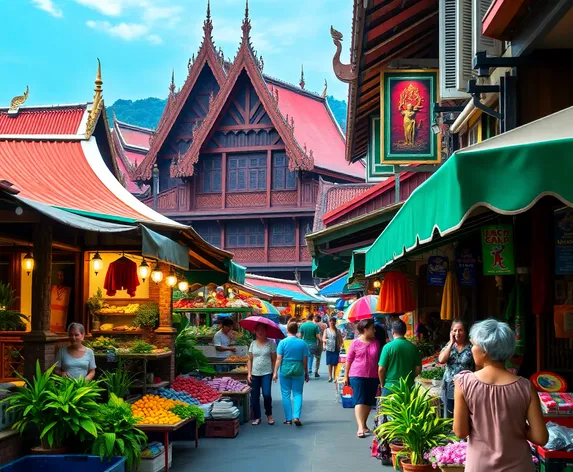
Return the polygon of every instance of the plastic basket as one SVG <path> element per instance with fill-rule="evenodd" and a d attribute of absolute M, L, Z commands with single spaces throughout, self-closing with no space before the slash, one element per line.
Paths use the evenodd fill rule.
<path fill-rule="evenodd" d="M 354 408 L 355 406 L 355 402 L 353 397 L 343 396 L 341 398 L 342 407 L 345 408 Z"/>

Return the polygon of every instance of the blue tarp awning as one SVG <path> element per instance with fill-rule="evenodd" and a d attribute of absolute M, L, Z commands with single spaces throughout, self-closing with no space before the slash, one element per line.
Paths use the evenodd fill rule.
<path fill-rule="evenodd" d="M 321 289 L 318 293 L 320 296 L 329 297 L 337 297 L 345 293 L 345 289 L 347 284 L 347 275 L 343 275 L 333 282 Z"/>
<path fill-rule="evenodd" d="M 263 285 L 259 285 L 253 284 L 249 282 L 249 285 L 251 285 L 258 289 L 267 293 L 283 297 L 291 298 L 295 302 L 321 303 L 322 301 L 309 295 L 303 294 L 299 292 L 289 290 L 277 287 Z"/>

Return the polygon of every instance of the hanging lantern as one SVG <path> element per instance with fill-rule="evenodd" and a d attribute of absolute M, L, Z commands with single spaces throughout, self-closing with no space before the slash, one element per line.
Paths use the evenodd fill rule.
<path fill-rule="evenodd" d="M 177 277 L 175 273 L 174 273 L 172 269 L 171 271 L 166 278 L 166 284 L 170 287 L 172 288 L 173 287 L 177 284 Z"/>
<path fill-rule="evenodd" d="M 100 252 L 96 252 L 92 258 L 92 261 L 91 259 L 93 269 L 96 276 L 103 269 L 104 265 L 103 261 L 99 253 Z"/>
<path fill-rule="evenodd" d="M 381 287 L 381 283 L 380 280 L 376 279 L 373 283 L 374 288 L 378 288 L 377 289 Z"/>
<path fill-rule="evenodd" d="M 185 280 L 181 280 L 178 284 L 178 289 L 182 292 L 187 292 L 189 288 L 189 285 L 187 281 Z"/>
<path fill-rule="evenodd" d="M 160 268 L 158 262 L 156 262 L 155 266 L 152 272 L 151 273 L 151 278 L 155 284 L 156 284 L 160 283 L 163 279 L 163 273 Z"/>
<path fill-rule="evenodd" d="M 149 277 L 151 269 L 147 262 L 146 261 L 144 257 L 141 263 L 138 268 L 138 273 L 141 278 L 144 283 L 147 277 Z"/>
<path fill-rule="evenodd" d="M 34 260 L 32 255 L 29 251 L 24 257 L 23 259 L 23 263 L 24 269 L 27 273 L 27 275 L 30 275 L 34 267 Z"/>

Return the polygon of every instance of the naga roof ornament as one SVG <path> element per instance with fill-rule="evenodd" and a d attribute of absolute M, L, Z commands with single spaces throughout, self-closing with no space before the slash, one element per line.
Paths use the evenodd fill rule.
<path fill-rule="evenodd" d="M 86 139 L 89 139 L 93 133 L 99 116 L 102 110 L 104 104 L 102 95 L 103 91 L 102 86 L 103 82 L 101 76 L 101 63 L 98 57 L 97 61 L 98 65 L 95 81 L 94 96 L 93 103 L 91 109 L 87 118 L 85 136 Z"/>
<path fill-rule="evenodd" d="M 338 79 L 346 83 L 350 83 L 357 79 L 356 67 L 354 63 L 348 64 L 342 64 L 340 58 L 342 50 L 342 45 L 343 35 L 331 26 L 330 33 L 331 31 L 331 36 L 336 47 L 336 51 L 333 60 L 333 70 Z"/>
<path fill-rule="evenodd" d="M 302 63 L 301 65 L 301 74 L 299 84 L 301 89 L 304 89 L 305 87 L 304 70 Z"/>
<path fill-rule="evenodd" d="M 11 100 L 10 105 L 8 112 L 9 115 L 16 115 L 18 112 L 19 107 L 24 104 L 28 97 L 29 93 L 29 88 L 30 87 L 26 86 L 26 89 L 23 95 L 16 96 Z"/>

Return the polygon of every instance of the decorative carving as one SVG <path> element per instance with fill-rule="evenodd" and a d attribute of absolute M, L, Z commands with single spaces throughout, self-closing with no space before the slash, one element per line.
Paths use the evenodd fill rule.
<path fill-rule="evenodd" d="M 29 93 L 29 88 L 30 87 L 26 86 L 26 89 L 23 95 L 13 97 L 10 103 L 9 112 L 16 112 L 20 106 L 24 104 L 26 101 L 28 97 Z"/>
<path fill-rule="evenodd" d="M 203 27 L 204 35 L 204 39 L 208 39 L 212 41 L 212 36 L 213 26 L 211 17 L 210 4 L 210 0 L 208 0 L 207 5 L 206 19 L 204 21 Z"/>
<path fill-rule="evenodd" d="M 222 194 L 199 194 L 195 196 L 196 206 L 197 209 L 214 208 L 221 208 L 222 202 Z"/>
<path fill-rule="evenodd" d="M 86 139 L 89 139 L 93 133 L 95 129 L 96 124 L 104 104 L 103 102 L 102 91 L 103 93 L 102 86 L 103 82 L 101 76 L 101 64 L 98 57 L 98 66 L 95 80 L 94 97 L 92 107 L 87 118 L 85 136 Z"/>
<path fill-rule="evenodd" d="M 324 89 L 321 95 L 322 98 L 326 98 L 327 94 L 328 84 L 327 85 L 327 81 L 325 78 L 324 85 Z"/>
<path fill-rule="evenodd" d="M 175 93 L 176 88 L 174 78 L 174 69 L 172 69 L 172 73 L 171 82 L 169 88 L 170 95 L 174 95 Z"/>
<path fill-rule="evenodd" d="M 209 96 L 209 108 L 210 110 L 213 104 L 215 99 L 214 90 L 211 90 Z"/>
<path fill-rule="evenodd" d="M 333 68 L 334 72 L 338 79 L 345 83 L 349 83 L 354 81 L 357 77 L 356 69 L 354 64 L 342 64 L 340 58 L 342 50 L 342 44 L 343 36 L 340 32 L 336 30 L 331 26 L 331 36 L 336 47 L 336 51 L 333 60 Z"/>
<path fill-rule="evenodd" d="M 248 0 L 246 0 L 245 15 L 241 27 L 243 35 L 242 37 L 243 41 L 249 43 L 250 45 L 250 38 L 251 24 L 249 16 L 249 11 Z"/>
<path fill-rule="evenodd" d="M 226 206 L 230 208 L 243 207 L 255 207 L 264 206 L 267 204 L 266 197 L 266 192 L 254 192 L 236 193 L 227 193 L 226 198 Z"/>
<path fill-rule="evenodd" d="M 301 89 L 303 89 L 305 88 L 305 84 L 304 73 L 303 65 L 301 65 L 301 72 L 299 84 Z"/>
<path fill-rule="evenodd" d="M 259 69 L 262 75 L 264 68 L 264 62 L 262 54 L 259 58 Z"/>
<path fill-rule="evenodd" d="M 271 194 L 271 206 L 279 206 L 283 205 L 288 206 L 296 206 L 297 202 L 297 191 L 273 191 Z"/>
<path fill-rule="evenodd" d="M 269 262 L 290 262 L 295 261 L 296 249 L 295 247 L 269 247 Z"/>

